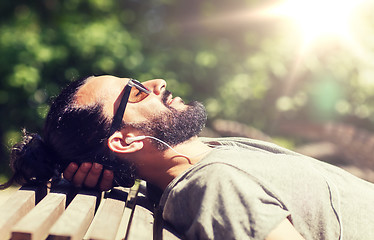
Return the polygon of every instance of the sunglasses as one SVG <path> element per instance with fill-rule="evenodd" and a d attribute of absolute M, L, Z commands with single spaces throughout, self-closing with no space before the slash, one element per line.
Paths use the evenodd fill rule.
<path fill-rule="evenodd" d="M 128 102 L 132 103 L 136 103 L 141 101 L 145 99 L 152 92 L 148 89 L 136 79 L 130 79 L 125 87 L 123 91 L 124 92 L 119 106 L 114 115 L 112 123 L 110 130 L 110 136 L 114 134 L 114 132 L 120 129 L 121 127 L 123 116 Z"/>

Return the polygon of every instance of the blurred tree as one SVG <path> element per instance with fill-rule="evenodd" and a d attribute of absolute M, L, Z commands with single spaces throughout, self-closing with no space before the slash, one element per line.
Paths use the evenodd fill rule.
<path fill-rule="evenodd" d="M 10 146 L 20 139 L 20 129 L 25 126 L 29 131 L 41 131 L 43 120 L 48 110 L 49 99 L 58 93 L 67 82 L 77 78 L 91 75 L 108 73 L 127 76 L 132 75 L 137 72 L 144 58 L 141 51 L 142 45 L 140 40 L 135 37 L 127 30 L 127 26 L 136 20 L 136 14 L 132 9 L 121 11 L 123 7 L 114 1 L 108 1 L 104 3 L 100 1 L 70 1 L 4 1 L 0 3 L 1 14 L 0 37 L 0 73 L 2 77 L 0 94 L 1 114 L 0 136 L 2 140 L 1 156 L 2 170 L 8 161 L 6 155 Z"/>

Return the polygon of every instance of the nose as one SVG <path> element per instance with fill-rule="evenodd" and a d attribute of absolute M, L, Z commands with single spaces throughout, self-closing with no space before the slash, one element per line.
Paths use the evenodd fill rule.
<path fill-rule="evenodd" d="M 153 92 L 156 95 L 160 95 L 161 92 L 166 89 L 166 85 L 167 85 L 166 81 L 163 79 L 154 79 L 143 82 L 143 85 Z"/>

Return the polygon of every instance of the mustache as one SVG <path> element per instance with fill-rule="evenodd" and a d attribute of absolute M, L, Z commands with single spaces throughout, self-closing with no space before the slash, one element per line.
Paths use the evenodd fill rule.
<path fill-rule="evenodd" d="M 165 90 L 163 93 L 162 100 L 163 104 L 168 107 L 170 107 L 167 105 L 167 101 L 170 95 L 172 95 L 172 94 L 169 90 Z"/>

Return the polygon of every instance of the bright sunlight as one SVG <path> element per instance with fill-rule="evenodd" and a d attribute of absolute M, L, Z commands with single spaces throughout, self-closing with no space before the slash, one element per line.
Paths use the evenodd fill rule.
<path fill-rule="evenodd" d="M 289 0 L 288 0 L 278 5 L 271 7 L 266 13 L 276 16 L 289 18 L 295 22 L 298 26 L 306 44 L 310 43 L 318 38 L 326 36 L 334 36 L 342 38 L 349 38 L 350 21 L 355 9 L 363 0 Z"/>

